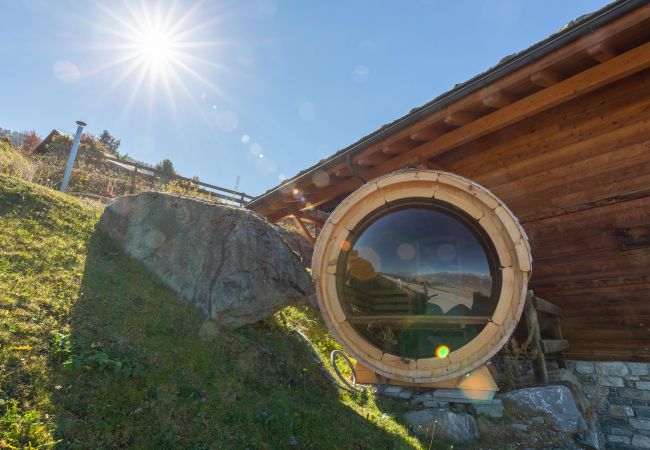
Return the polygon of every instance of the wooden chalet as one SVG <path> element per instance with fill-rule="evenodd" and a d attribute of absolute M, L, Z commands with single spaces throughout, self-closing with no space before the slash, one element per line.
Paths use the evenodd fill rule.
<path fill-rule="evenodd" d="M 274 222 L 293 218 L 299 222 L 321 223 L 321 218 L 366 181 L 404 167 L 423 167 L 448 171 L 468 178 L 490 189 L 511 208 L 521 222 L 532 244 L 533 273 L 529 288 L 563 309 L 563 331 L 571 346 L 567 357 L 575 359 L 650 360 L 650 1 L 622 0 L 574 21 L 555 34 L 525 50 L 500 61 L 497 65 L 313 166 L 251 201 L 247 206 Z"/>

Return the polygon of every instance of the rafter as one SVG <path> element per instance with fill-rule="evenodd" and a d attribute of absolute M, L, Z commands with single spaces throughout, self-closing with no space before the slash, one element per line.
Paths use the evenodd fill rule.
<path fill-rule="evenodd" d="M 588 52 L 590 56 L 594 59 L 599 62 L 604 62 L 609 60 L 615 57 L 617 53 L 615 49 L 611 45 L 606 42 L 601 42 L 588 48 Z"/>
<path fill-rule="evenodd" d="M 295 215 L 291 215 L 291 217 L 294 222 L 298 228 L 300 233 L 313 245 L 315 243 L 315 239 L 309 231 L 305 225 L 299 217 Z"/>
<path fill-rule="evenodd" d="M 492 108 L 498 109 L 503 108 L 509 105 L 514 102 L 514 98 L 500 91 L 488 93 L 481 97 L 483 105 Z"/>
<path fill-rule="evenodd" d="M 444 123 L 450 126 L 455 126 L 457 127 L 465 125 L 475 120 L 478 116 L 478 114 L 467 111 L 455 111 L 453 112 L 449 112 L 444 119 Z"/>
<path fill-rule="evenodd" d="M 436 138 L 441 135 L 448 131 L 446 128 L 437 124 L 436 124 L 421 128 L 411 132 L 410 137 L 411 140 L 417 142 L 426 142 Z"/>
<path fill-rule="evenodd" d="M 530 78 L 531 82 L 536 85 L 542 87 L 546 88 L 554 85 L 558 83 L 562 80 L 562 76 L 557 72 L 550 69 L 544 69 L 539 71 L 532 74 Z"/>

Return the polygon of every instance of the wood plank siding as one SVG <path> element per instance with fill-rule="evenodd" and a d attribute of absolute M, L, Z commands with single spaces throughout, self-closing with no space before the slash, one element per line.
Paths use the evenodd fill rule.
<path fill-rule="evenodd" d="M 537 295 L 559 305 L 565 314 L 562 320 L 564 338 L 569 341 L 568 358 L 634 360 L 650 361 L 650 5 L 645 5 L 536 61 L 394 132 L 351 153 L 349 162 L 339 154 L 251 202 L 249 207 L 274 221 L 294 216 L 309 216 L 313 207 L 328 212 L 367 180 L 404 167 L 427 167 L 445 170 L 468 178 L 490 189 L 517 215 L 529 236 L 533 257 L 533 273 L 530 285 Z"/>
<path fill-rule="evenodd" d="M 646 71 L 552 109 L 537 116 L 461 147 L 436 160 L 445 169 L 477 181 L 490 189 L 506 203 L 520 219 L 530 239 L 533 256 L 533 274 L 530 285 L 540 297 L 550 300 L 564 310 L 563 331 L 571 346 L 567 354 L 570 358 L 650 359 L 650 319 L 650 276 L 650 246 L 624 249 L 616 230 L 650 224 L 650 71 Z"/>

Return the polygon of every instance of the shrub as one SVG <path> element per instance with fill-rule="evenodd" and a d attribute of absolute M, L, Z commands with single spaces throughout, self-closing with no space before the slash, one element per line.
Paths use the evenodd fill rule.
<path fill-rule="evenodd" d="M 21 150 L 24 154 L 29 155 L 33 153 L 34 149 L 38 146 L 41 140 L 38 136 L 33 130 L 26 135 L 24 140 L 21 145 Z"/>

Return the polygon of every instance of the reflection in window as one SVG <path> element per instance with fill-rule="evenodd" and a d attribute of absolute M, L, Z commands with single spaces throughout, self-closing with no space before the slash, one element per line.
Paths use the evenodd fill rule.
<path fill-rule="evenodd" d="M 452 352 L 472 340 L 485 326 L 496 308 L 499 286 L 497 281 L 492 246 L 482 230 L 467 216 L 454 208 L 429 205 L 414 205 L 386 212 L 363 224 L 352 234 L 357 237 L 344 245 L 338 267 L 338 291 L 349 322 L 363 336 L 383 351 L 409 358 L 424 358 L 436 356 L 436 349 L 446 348 Z"/>

